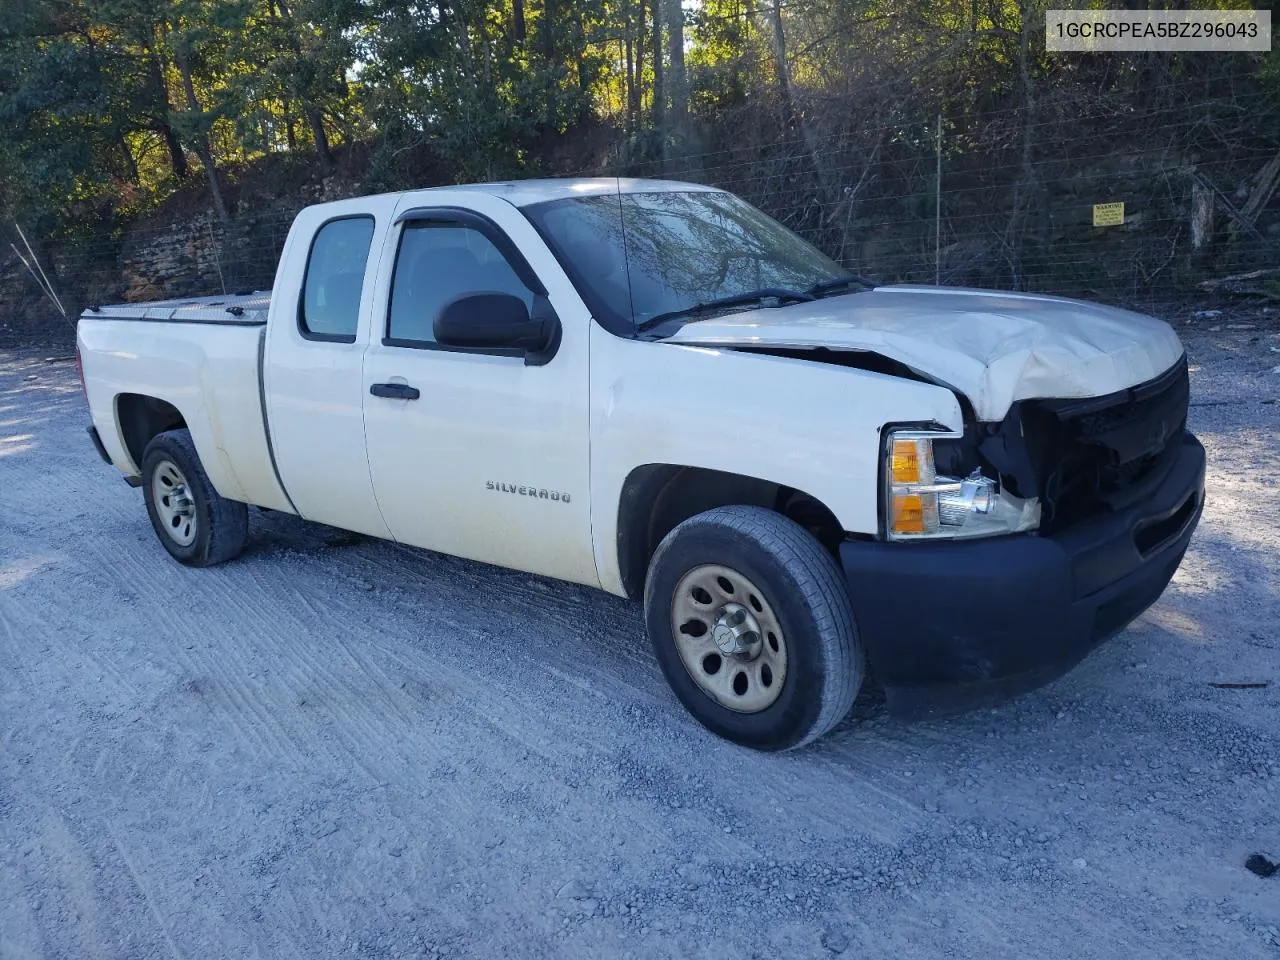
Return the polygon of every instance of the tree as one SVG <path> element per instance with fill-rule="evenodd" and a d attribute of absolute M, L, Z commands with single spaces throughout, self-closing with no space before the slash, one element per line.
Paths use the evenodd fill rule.
<path fill-rule="evenodd" d="M 87 10 L 79 5 L 24 4 L 0 9 L 0 153 L 4 174 L 0 179 L 0 205 L 6 218 L 20 218 L 43 227 L 73 207 L 93 207 L 110 196 L 112 183 L 128 179 L 133 173 L 125 141 L 129 132 L 147 124 L 146 111 L 135 106 L 145 89 L 145 74 L 106 37 L 95 36 Z"/>
<path fill-rule="evenodd" d="M 698 143 L 698 174 L 722 179 L 834 252 L 852 250 L 867 224 L 892 224 L 901 249 L 917 249 L 926 226 L 934 249 L 936 117 L 945 117 L 944 157 L 955 222 L 984 244 L 1015 285 L 1053 248 L 1051 205 L 1062 184 L 1098 155 L 1149 153 L 1161 163 L 1189 169 L 1210 159 L 1225 188 L 1252 198 L 1260 172 L 1280 148 L 1280 56 L 1148 52 L 1124 57 L 1046 56 L 1039 0 L 835 0 L 813 5 L 767 0 L 613 0 L 11 0 L 0 6 L 0 212 L 69 236 L 100 220 L 119 224 L 202 174 L 211 210 L 230 219 L 230 183 L 264 154 L 287 154 L 301 172 L 331 176 L 346 149 L 372 159 L 360 181 L 381 187 L 581 169 L 617 155 L 644 174 L 676 169 L 675 155 Z M 1162 177 L 1167 223 L 1194 205 L 1190 187 Z M 1269 215 L 1260 190 L 1253 215 Z"/>

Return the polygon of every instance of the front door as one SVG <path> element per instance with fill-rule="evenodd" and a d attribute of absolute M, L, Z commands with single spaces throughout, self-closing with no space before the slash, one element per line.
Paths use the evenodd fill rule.
<path fill-rule="evenodd" d="M 589 509 L 588 322 L 585 307 L 547 248 L 518 210 L 503 200 L 478 193 L 431 193 L 403 199 L 380 268 L 373 332 L 364 362 L 364 416 L 368 456 L 377 502 L 394 538 L 407 544 L 598 586 L 592 547 Z M 543 292 L 560 317 L 564 332 L 557 352 L 546 365 L 528 365 L 518 351 L 449 348 L 435 342 L 433 320 L 445 304 L 466 293 L 495 291 L 514 294 L 530 305 Z"/>

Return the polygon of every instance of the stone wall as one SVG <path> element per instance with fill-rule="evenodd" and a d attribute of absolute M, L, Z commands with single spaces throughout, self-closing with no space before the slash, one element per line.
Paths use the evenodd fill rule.
<path fill-rule="evenodd" d="M 233 222 L 223 225 L 209 209 L 168 206 L 127 227 L 119 237 L 105 236 L 87 243 L 54 245 L 44 262 L 71 320 L 64 320 L 10 250 L 0 253 L 0 347 L 66 345 L 74 340 L 74 321 L 86 304 L 132 302 L 270 288 L 287 233 L 297 211 L 308 204 L 344 198 L 360 193 L 360 183 L 335 177 L 319 181 L 302 176 L 295 182 L 240 181 L 234 192 Z"/>
<path fill-rule="evenodd" d="M 215 229 L 215 217 L 209 212 L 161 229 L 152 234 L 144 233 L 127 236 L 119 258 L 119 272 L 124 285 L 118 299 L 130 302 L 169 298 L 207 292 L 218 287 L 220 270 L 219 257 L 224 239 L 222 229 Z"/>

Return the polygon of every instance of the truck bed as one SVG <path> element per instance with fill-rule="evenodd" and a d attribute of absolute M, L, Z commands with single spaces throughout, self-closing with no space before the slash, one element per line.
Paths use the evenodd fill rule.
<path fill-rule="evenodd" d="M 140 477 L 143 446 L 128 444 L 129 426 L 156 414 L 155 400 L 173 408 L 188 430 L 202 454 L 204 467 L 216 490 L 227 498 L 288 511 L 292 509 L 274 473 L 261 393 L 261 362 L 270 294 L 257 293 L 232 296 L 189 298 L 105 306 L 85 311 L 78 326 L 78 346 L 93 423 L 112 462 L 128 478 Z M 137 398 L 154 398 L 139 410 Z"/>
<path fill-rule="evenodd" d="M 255 291 L 230 295 L 178 298 L 164 300 L 96 306 L 87 308 L 82 315 L 82 319 L 136 320 L 166 322 L 260 326 L 266 324 L 271 297 L 270 291 Z"/>

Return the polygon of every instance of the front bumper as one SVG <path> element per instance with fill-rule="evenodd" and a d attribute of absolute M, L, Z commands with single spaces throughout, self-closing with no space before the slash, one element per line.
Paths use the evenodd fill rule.
<path fill-rule="evenodd" d="M 845 541 L 839 549 L 856 620 L 872 672 L 886 689 L 890 709 L 901 715 L 940 713 L 969 708 L 1047 683 L 1068 670 L 1098 644 L 1120 631 L 1159 598 L 1178 566 L 1201 516 L 1204 498 L 1205 452 L 1194 436 L 1187 432 L 1166 479 L 1142 503 L 1048 536 L 1018 535 L 979 540 L 912 543 Z"/>

